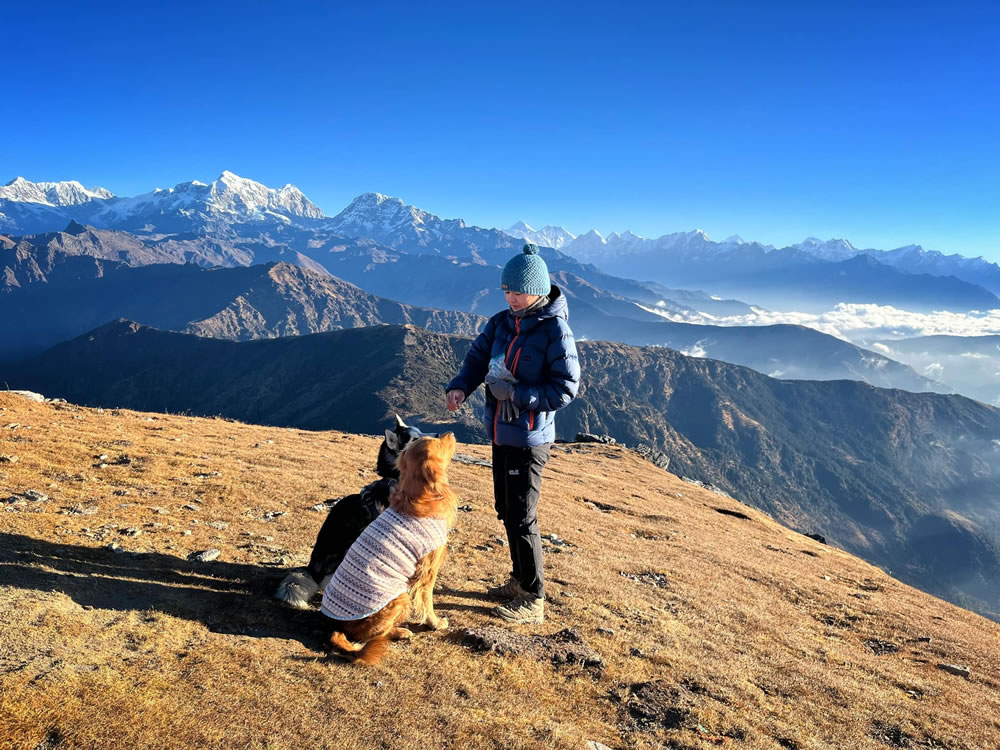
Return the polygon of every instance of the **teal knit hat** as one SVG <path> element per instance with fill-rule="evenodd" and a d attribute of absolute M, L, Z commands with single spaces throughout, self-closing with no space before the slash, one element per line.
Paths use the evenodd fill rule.
<path fill-rule="evenodd" d="M 533 244 L 525 244 L 522 253 L 509 260 L 503 269 L 501 281 L 503 289 L 510 291 L 540 296 L 546 296 L 552 291 L 547 266 L 543 258 L 539 254 L 539 248 Z"/>

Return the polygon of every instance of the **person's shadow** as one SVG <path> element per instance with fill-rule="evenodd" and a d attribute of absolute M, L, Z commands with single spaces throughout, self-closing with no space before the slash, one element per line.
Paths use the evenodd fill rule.
<path fill-rule="evenodd" d="M 317 611 L 298 611 L 282 605 L 271 597 L 286 571 L 253 565 L 222 562 L 198 563 L 159 553 L 134 553 L 53 542 L 11 533 L 0 533 L 0 585 L 28 590 L 62 592 L 81 606 L 120 611 L 159 611 L 172 616 L 201 622 L 213 632 L 253 637 L 295 640 L 314 651 L 326 651 L 324 636 L 328 634 L 324 616 Z"/>

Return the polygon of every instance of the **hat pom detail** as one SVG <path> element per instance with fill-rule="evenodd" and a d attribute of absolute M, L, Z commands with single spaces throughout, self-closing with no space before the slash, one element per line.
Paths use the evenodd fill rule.
<path fill-rule="evenodd" d="M 539 249 L 537 245 L 533 244 L 525 244 L 523 248 L 523 253 L 526 255 L 539 255 Z"/>

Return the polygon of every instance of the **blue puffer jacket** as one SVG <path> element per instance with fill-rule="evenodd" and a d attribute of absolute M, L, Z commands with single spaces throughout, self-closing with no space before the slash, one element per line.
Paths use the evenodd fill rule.
<path fill-rule="evenodd" d="M 498 403 L 487 387 L 484 421 L 487 433 L 495 444 L 519 447 L 534 447 L 553 442 L 555 438 L 554 412 L 572 401 L 578 391 L 580 370 L 574 338 L 568 324 L 568 305 L 560 289 L 553 285 L 549 296 L 550 302 L 535 315 L 518 319 L 508 308 L 494 315 L 474 342 L 464 361 L 461 371 L 446 387 L 446 391 L 458 389 L 468 396 L 483 382 L 493 357 L 502 355 L 507 367 L 517 379 L 512 400 L 521 413 L 513 422 L 503 422 L 498 415 Z"/>

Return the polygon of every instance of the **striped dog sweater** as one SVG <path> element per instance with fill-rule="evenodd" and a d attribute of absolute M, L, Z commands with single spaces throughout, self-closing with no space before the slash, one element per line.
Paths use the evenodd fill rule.
<path fill-rule="evenodd" d="M 352 545 L 324 591 L 321 608 L 322 613 L 336 620 L 357 620 L 378 612 L 397 596 L 408 590 L 410 578 L 414 575 L 418 561 L 432 551 L 447 543 L 447 521 L 436 518 L 417 518 L 397 513 L 390 507 L 367 527 Z"/>

